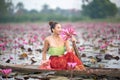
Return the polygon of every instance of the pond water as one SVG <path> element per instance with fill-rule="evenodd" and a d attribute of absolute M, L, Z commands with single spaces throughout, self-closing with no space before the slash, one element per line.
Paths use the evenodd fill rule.
<path fill-rule="evenodd" d="M 77 35 L 79 36 L 76 37 L 78 41 L 77 44 L 78 50 L 81 56 L 81 59 L 84 65 L 89 67 L 106 68 L 118 68 L 120 69 L 120 28 L 120 24 L 116 24 L 92 23 L 70 23 L 77 27 L 74 27 L 77 32 Z M 15 64 L 30 65 L 40 65 L 41 63 L 42 54 L 41 53 L 43 45 L 43 41 L 46 36 L 50 34 L 50 32 L 47 25 L 43 24 L 0 24 L 0 62 L 5 63 Z M 29 74 L 25 74 L 16 72 L 12 72 L 10 75 L 8 80 L 65 80 L 69 80 L 69 76 L 62 76 L 48 75 L 47 78 L 41 79 L 44 78 L 40 76 L 43 74 L 35 74 L 33 73 Z M 82 76 L 78 77 L 74 77 L 74 79 L 72 80 L 96 80 L 94 79 L 98 77 L 89 77 Z M 114 79 L 110 78 L 102 77 L 102 79 L 107 80 L 120 80 L 118 79 Z M 3 77 L 1 73 L 0 80 L 5 80 L 4 75 Z M 49 58 L 49 56 L 47 53 L 47 58 Z M 67 24 L 66 22 L 63 26 Z"/>
<path fill-rule="evenodd" d="M 93 51 L 92 47 L 90 48 L 89 49 L 87 45 L 86 50 L 80 52 L 82 56 L 81 59 L 83 61 L 84 65 L 86 65 L 90 67 L 94 67 L 107 68 L 120 68 L 120 60 L 115 60 L 117 59 L 111 58 L 110 60 L 106 60 L 105 58 L 105 54 L 100 54 L 96 52 L 98 51 Z M 25 50 L 22 54 L 27 54 L 27 57 L 22 57 L 20 56 L 21 54 L 20 52 L 22 52 L 21 49 L 18 49 L 16 50 L 17 54 L 16 53 L 7 53 L 7 51 L 3 53 L 5 54 L 0 55 L 0 62 L 5 63 L 17 64 L 28 65 L 40 65 L 41 61 L 42 55 L 41 53 L 37 51 L 33 51 L 32 53 L 26 51 Z M 46 74 L 47 73 L 40 74 L 42 73 L 33 73 L 29 74 L 28 72 L 28 74 L 16 72 L 12 72 L 8 78 L 8 80 L 70 80 L 70 75 L 66 76 L 60 76 L 53 74 L 51 76 L 51 74 L 44 77 L 42 76 Z M 78 76 L 80 77 L 73 77 L 73 79 L 71 80 L 95 80 L 93 79 L 98 77 L 93 76 L 95 77 L 91 76 L 93 77 Z M 98 60 L 94 58 L 97 56 L 102 60 L 98 61 L 96 61 Z M 0 78 L 1 80 L 5 80 L 7 79 L 3 77 L 5 76 L 1 76 Z M 109 79 L 103 76 L 101 79 L 109 80 Z M 119 54 L 117 54 L 115 55 L 120 57 Z M 47 58 L 49 58 L 49 55 L 47 55 Z M 114 78 L 114 79 L 119 80 L 119 79 Z M 115 51 L 114 55 L 117 52 Z M 115 50 L 118 50 L 116 48 L 115 48 Z M 109 78 L 112 79 L 112 78 L 113 77 Z M 14 52 L 14 50 L 12 51 Z"/>

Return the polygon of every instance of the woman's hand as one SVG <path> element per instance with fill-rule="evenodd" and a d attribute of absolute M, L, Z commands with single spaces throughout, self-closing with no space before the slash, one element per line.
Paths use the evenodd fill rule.
<path fill-rule="evenodd" d="M 46 66 L 51 62 L 48 60 L 42 60 L 41 63 L 41 65 Z"/>
<path fill-rule="evenodd" d="M 50 64 L 50 60 L 42 60 L 40 65 L 40 69 L 51 69 Z"/>
<path fill-rule="evenodd" d="M 41 60 L 41 64 L 47 63 L 49 60 Z"/>
<path fill-rule="evenodd" d="M 75 37 L 73 36 L 72 35 L 71 40 L 72 42 L 76 42 L 77 41 Z"/>

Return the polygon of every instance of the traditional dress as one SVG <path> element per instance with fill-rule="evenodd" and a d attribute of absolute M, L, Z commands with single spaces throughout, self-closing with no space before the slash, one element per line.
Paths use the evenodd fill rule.
<path fill-rule="evenodd" d="M 74 69 L 79 70 L 85 70 L 85 68 L 82 63 L 78 58 L 73 52 L 66 52 L 65 54 L 65 47 L 63 46 L 59 46 L 61 47 L 50 47 L 48 51 L 48 52 L 50 55 L 49 61 L 50 59 L 49 65 L 51 69 L 60 70 L 67 70 L 69 66 L 68 67 L 68 63 L 72 62 L 70 63 L 76 63 L 76 65 Z"/>

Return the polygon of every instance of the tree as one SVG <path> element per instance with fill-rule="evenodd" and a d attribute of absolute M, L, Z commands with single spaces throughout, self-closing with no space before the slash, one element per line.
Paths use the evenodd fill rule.
<path fill-rule="evenodd" d="M 0 2 L 0 16 L 4 15 L 7 11 L 7 7 L 5 2 L 6 1 L 2 0 Z"/>
<path fill-rule="evenodd" d="M 120 7 L 118 7 L 118 12 L 116 17 L 119 19 L 120 17 Z"/>
<path fill-rule="evenodd" d="M 33 9 L 28 12 L 32 14 L 37 14 L 39 12 L 37 10 Z"/>
<path fill-rule="evenodd" d="M 17 9 L 19 10 L 23 10 L 24 8 L 24 6 L 22 2 L 19 2 L 16 6 Z"/>
<path fill-rule="evenodd" d="M 41 12 L 45 13 L 49 12 L 49 5 L 45 4 L 44 4 L 42 9 Z"/>
<path fill-rule="evenodd" d="M 11 0 L 8 0 L 7 3 L 7 8 L 9 15 L 13 14 L 14 12 L 14 8 L 13 4 Z"/>
<path fill-rule="evenodd" d="M 0 0 L 0 16 L 4 16 L 7 15 L 12 11 L 13 7 L 12 8 L 13 4 L 10 2 L 12 1 L 6 0 Z"/>
<path fill-rule="evenodd" d="M 21 15 L 28 12 L 24 7 L 24 4 L 21 2 L 19 2 L 16 6 L 17 11 L 16 12 L 17 15 Z"/>
<path fill-rule="evenodd" d="M 110 2 L 110 0 L 93 0 L 90 2 L 87 0 L 89 3 L 87 5 L 83 4 L 82 6 L 83 12 L 83 14 L 88 16 L 92 18 L 104 18 L 108 17 L 115 16 L 118 10 L 117 9 L 117 8 L 115 4 Z"/>

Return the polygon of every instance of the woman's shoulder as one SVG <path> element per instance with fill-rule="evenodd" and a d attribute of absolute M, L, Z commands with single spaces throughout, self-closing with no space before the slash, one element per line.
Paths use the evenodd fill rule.
<path fill-rule="evenodd" d="M 51 39 L 51 36 L 48 36 L 44 39 L 48 41 Z"/>

